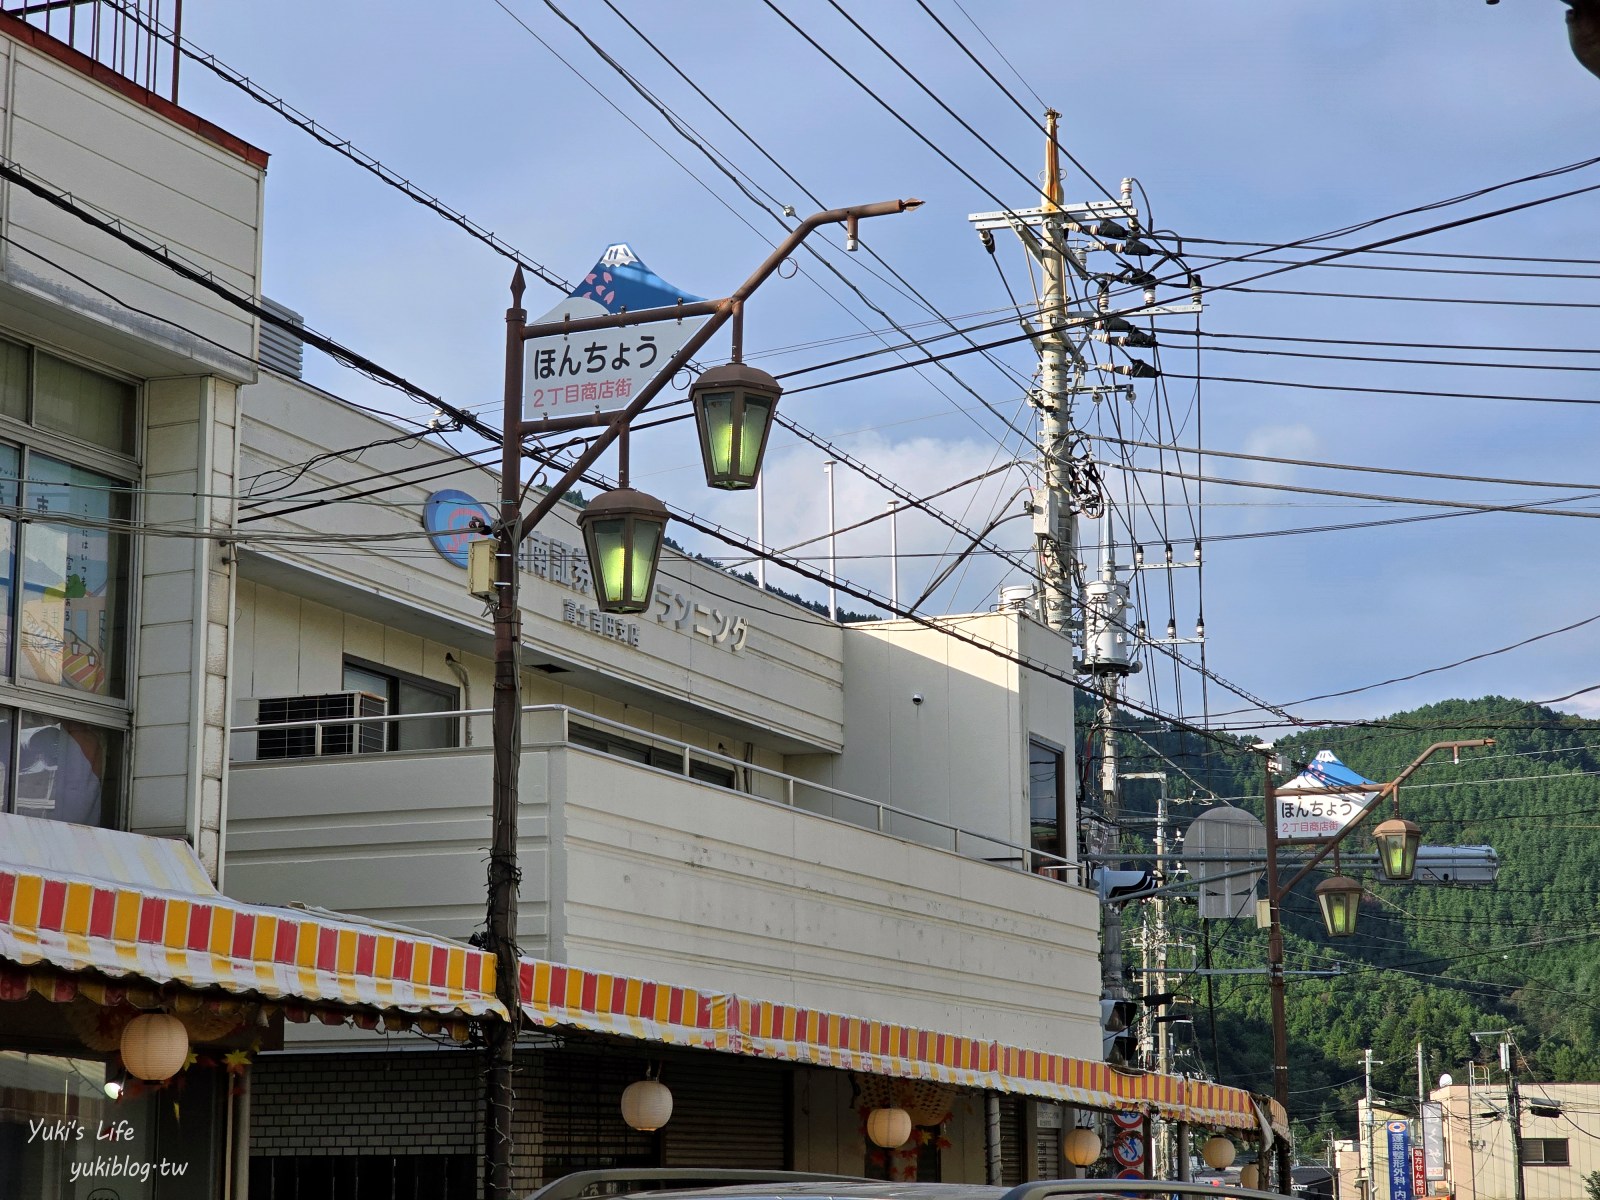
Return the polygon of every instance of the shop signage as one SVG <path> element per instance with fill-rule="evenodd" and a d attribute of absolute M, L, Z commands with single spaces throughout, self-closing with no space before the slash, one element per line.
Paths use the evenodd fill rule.
<path fill-rule="evenodd" d="M 582 600 L 562 600 L 562 621 L 632 647 L 639 646 L 639 625 L 604 614 L 592 604 L 593 584 L 585 549 L 535 532 L 525 537 L 518 554 L 520 568 L 538 578 L 578 594 Z M 658 583 L 651 611 L 655 622 L 734 653 L 744 650 L 749 627 L 747 616 L 736 610 L 710 606 Z M 439 553 L 455 565 L 466 567 L 467 544 L 475 535 L 467 528 L 475 518 L 489 524 L 490 518 L 486 508 L 464 492 L 449 490 L 430 495 L 424 507 L 424 526 Z"/>
<path fill-rule="evenodd" d="M 1386 1122 L 1388 1154 L 1388 1172 L 1391 1200 L 1413 1200 L 1412 1181 L 1411 1142 L 1408 1122 L 1403 1120 Z"/>
<path fill-rule="evenodd" d="M 582 412 L 608 412 L 625 408 L 708 319 L 703 317 L 615 329 L 605 329 L 531 339 L 526 344 L 523 412 L 526 419 Z M 532 323 L 539 324 L 662 307 L 701 299 L 671 285 L 651 271 L 624 243 L 610 246 L 569 296 Z"/>
<path fill-rule="evenodd" d="M 656 622 L 736 653 L 743 651 L 748 631 L 748 620 L 743 614 L 706 605 L 658 583 L 651 612 Z M 525 540 L 521 554 L 522 568 L 543 579 L 588 597 L 593 595 L 592 581 L 584 549 L 538 534 L 532 534 Z M 563 620 L 608 636 L 619 636 L 595 627 L 587 605 L 563 603 Z M 617 639 L 634 646 L 638 645 L 636 631 L 632 637 L 622 636 Z"/>
<path fill-rule="evenodd" d="M 1436 1101 L 1426 1101 L 1420 1107 L 1426 1180 L 1434 1181 L 1447 1179 L 1445 1148 L 1443 1103 Z"/>
<path fill-rule="evenodd" d="M 1303 772 L 1275 789 L 1277 832 L 1280 839 L 1299 841 L 1321 841 L 1338 837 L 1355 821 L 1377 792 L 1379 785 L 1365 779 L 1346 766 L 1329 751 L 1323 750 L 1318 753 Z M 1331 794 L 1326 789 L 1357 786 L 1370 785 L 1373 790 Z M 1300 791 L 1317 791 L 1321 794 L 1295 795 Z"/>

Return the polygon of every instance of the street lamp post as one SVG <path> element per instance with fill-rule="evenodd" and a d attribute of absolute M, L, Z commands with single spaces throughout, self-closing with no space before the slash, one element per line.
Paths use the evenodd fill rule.
<path fill-rule="evenodd" d="M 1263 755 L 1269 939 L 1268 956 L 1272 1030 L 1274 1098 L 1287 1117 L 1289 1086 L 1283 939 L 1280 913 L 1284 899 L 1330 852 L 1336 855 L 1339 845 L 1388 796 L 1394 803 L 1396 814 L 1373 831 L 1379 842 L 1379 860 L 1388 879 L 1409 879 L 1414 869 L 1421 829 L 1398 815 L 1398 787 L 1430 758 L 1441 751 L 1494 745 L 1493 738 L 1434 743 L 1392 780 L 1383 784 L 1344 827 L 1328 840 L 1286 882 L 1279 879 L 1278 851 L 1281 844 L 1304 839 L 1281 839 L 1278 832 L 1277 796 L 1273 780 L 1273 760 L 1268 748 L 1260 747 Z M 1330 936 L 1348 936 L 1354 932 L 1356 909 L 1362 892 L 1359 884 L 1338 873 L 1318 886 L 1318 898 Z M 1287 1196 L 1292 1193 L 1290 1144 L 1280 1137 L 1276 1144 L 1275 1171 L 1277 1189 Z M 1367 784 L 1296 791 L 1296 796 L 1346 794 L 1367 791 Z"/>
<path fill-rule="evenodd" d="M 521 753 L 521 632 L 518 553 L 521 542 L 611 444 L 619 440 L 619 488 L 600 496 L 580 520 L 601 610 L 626 613 L 648 603 L 667 512 L 660 502 L 628 487 L 626 439 L 630 423 L 725 323 L 732 321 L 732 365 L 707 372 L 695 386 L 695 404 L 709 485 L 736 490 L 753 484 L 780 388 L 768 375 L 742 366 L 744 302 L 818 226 L 845 223 L 853 250 L 859 220 L 915 209 L 922 201 L 907 199 L 821 211 L 802 221 L 737 290 L 723 299 L 529 325 L 522 304 L 525 282 L 519 265 L 511 284 L 512 304 L 507 310 L 500 505 L 494 528 L 495 556 L 492 827 L 485 946 L 496 958 L 496 991 L 509 1019 L 486 1021 L 487 1064 L 484 1099 L 484 1194 L 488 1200 L 511 1200 L 513 1193 L 514 1050 L 520 1021 L 519 956 L 516 938 L 518 895 L 518 777 Z M 525 420 L 522 407 L 525 344 L 532 339 L 702 316 L 709 318 L 621 411 Z M 521 513 L 521 461 L 527 439 L 598 425 L 602 430 L 526 514 Z"/>

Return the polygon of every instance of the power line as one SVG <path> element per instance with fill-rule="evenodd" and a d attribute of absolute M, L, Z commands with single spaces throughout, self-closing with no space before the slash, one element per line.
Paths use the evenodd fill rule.
<path fill-rule="evenodd" d="M 1470 475 L 1445 472 L 1431 472 L 1405 468 L 1350 464 L 1323 460 L 1310 460 L 1186 446 L 1168 446 L 1178 453 L 1217 458 L 1393 476 L 1526 487 L 1580 490 L 1600 490 L 1600 482 L 1567 482 Z M 1142 448 L 1160 448 L 1157 443 L 1117 438 L 1106 435 L 1094 435 L 1096 440 Z"/>
<path fill-rule="evenodd" d="M 106 0 L 123 15 L 174 46 L 177 51 L 291 123 L 323 145 L 357 164 L 392 188 L 455 225 L 545 283 L 566 293 L 572 289 L 570 284 L 493 233 L 391 169 L 344 138 L 340 138 L 312 118 L 173 31 L 142 9 L 132 9 L 118 0 Z"/>

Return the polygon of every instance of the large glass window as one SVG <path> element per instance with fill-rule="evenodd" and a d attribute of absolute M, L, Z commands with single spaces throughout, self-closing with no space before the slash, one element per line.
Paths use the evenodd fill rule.
<path fill-rule="evenodd" d="M 387 700 L 387 715 L 394 716 L 433 713 L 453 713 L 459 710 L 459 689 L 422 678 L 348 659 L 344 665 L 343 686 L 346 690 L 368 692 Z M 459 745 L 459 717 L 447 716 L 386 723 L 385 747 L 389 750 L 431 749 Z"/>
<path fill-rule="evenodd" d="M 156 1092 L 149 1092 L 138 1098 L 116 1096 L 121 1078 L 100 1060 L 0 1050 L 0 1091 L 6 1102 L 0 1109 L 0 1195 L 46 1199 L 115 1195 L 120 1200 L 148 1200 L 156 1195 L 160 1166 L 154 1144 Z M 102 1137 L 108 1126 L 117 1135 L 114 1142 Z"/>
<path fill-rule="evenodd" d="M 683 771 L 683 755 L 680 749 L 649 745 L 614 732 L 574 721 L 569 724 L 569 738 L 573 744 L 637 763 L 679 773 Z M 737 788 L 736 771 L 726 763 L 690 756 L 688 775 L 696 781 L 730 789 Z"/>
<path fill-rule="evenodd" d="M 1066 825 L 1064 773 L 1064 757 L 1061 751 L 1035 740 L 1030 740 L 1029 784 L 1031 845 L 1033 849 L 1064 858 L 1067 844 L 1064 836 Z"/>
<path fill-rule="evenodd" d="M 134 387 L 129 384 L 39 351 L 35 355 L 35 383 L 33 391 L 32 421 L 39 426 L 121 453 L 130 454 L 134 451 L 135 421 Z"/>
<path fill-rule="evenodd" d="M 136 389 L 132 385 L 39 350 L 0 339 L 0 811 L 95 825 L 116 824 L 127 717 L 136 464 L 131 460 L 137 429 Z"/>

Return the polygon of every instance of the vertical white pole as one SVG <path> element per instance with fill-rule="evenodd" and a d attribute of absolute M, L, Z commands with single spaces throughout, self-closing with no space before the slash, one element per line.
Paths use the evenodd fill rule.
<path fill-rule="evenodd" d="M 829 617 L 836 623 L 839 618 L 837 596 L 837 590 L 832 581 L 837 577 L 836 556 L 834 474 L 835 460 L 828 460 L 823 464 L 827 479 L 828 502 L 827 507 L 829 567 L 830 582 L 828 591 Z"/>
<path fill-rule="evenodd" d="M 756 567 L 757 584 L 764 592 L 766 585 L 766 569 L 764 519 L 765 514 L 764 495 L 764 473 L 756 477 L 756 540 L 762 552 L 757 558 Z"/>
<path fill-rule="evenodd" d="M 890 539 L 891 607 L 898 612 L 899 607 L 897 530 L 897 511 L 899 502 L 891 499 L 888 503 L 889 513 Z"/>

